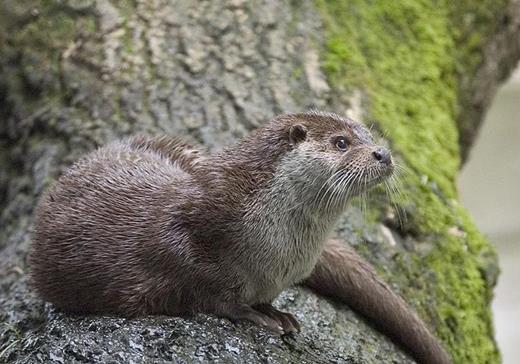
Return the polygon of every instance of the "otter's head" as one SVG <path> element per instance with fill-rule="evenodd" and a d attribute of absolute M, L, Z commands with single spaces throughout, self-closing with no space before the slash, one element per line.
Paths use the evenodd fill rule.
<path fill-rule="evenodd" d="M 350 197 L 359 193 L 381 182 L 393 173 L 394 165 L 390 151 L 386 148 L 376 143 L 369 130 L 362 124 L 331 113 L 310 112 L 298 114 L 284 115 L 286 135 L 290 150 L 283 163 L 285 172 L 291 172 L 291 180 L 296 183 L 310 193 L 333 196 L 336 201 L 345 201 Z M 319 200 L 327 201 L 327 198 Z"/>

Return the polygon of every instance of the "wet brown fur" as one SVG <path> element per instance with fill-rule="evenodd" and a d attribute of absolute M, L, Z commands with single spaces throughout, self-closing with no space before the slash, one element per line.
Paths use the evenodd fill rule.
<path fill-rule="evenodd" d="M 34 240 L 29 257 L 32 284 L 42 298 L 67 311 L 90 313 L 110 312 L 126 316 L 206 312 L 235 319 L 247 319 L 281 333 L 299 330 L 299 325 L 292 316 L 274 309 L 270 303 L 285 288 L 302 282 L 323 294 L 339 298 L 371 319 L 423 363 L 450 363 L 449 358 L 419 318 L 379 279 L 370 266 L 344 245 L 328 240 L 328 234 L 345 206 L 347 199 L 319 199 L 321 189 L 336 170 L 357 171 L 371 177 L 355 184 L 353 194 L 377 183 L 392 171 L 393 164 L 382 165 L 372 157 L 377 147 L 368 131 L 360 124 L 333 114 L 311 112 L 279 116 L 237 144 L 211 155 L 178 139 L 167 137 L 151 138 L 140 136 L 110 144 L 87 155 L 67 170 L 42 198 L 37 209 Z M 345 136 L 349 142 L 348 152 L 339 153 L 334 143 L 336 136 Z"/>

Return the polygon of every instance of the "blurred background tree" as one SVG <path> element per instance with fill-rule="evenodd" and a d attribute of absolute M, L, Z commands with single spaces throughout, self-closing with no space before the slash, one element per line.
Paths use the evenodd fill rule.
<path fill-rule="evenodd" d="M 520 321 L 520 295 L 518 277 L 520 277 L 520 191 L 517 184 L 520 179 L 520 159 L 509 157 L 520 154 L 520 124 L 517 119 L 520 114 L 520 66 L 516 70 L 506 83 L 500 87 L 487 113 L 477 140 L 472 147 L 470 158 L 464 166 L 458 179 L 461 201 L 474 217 L 477 225 L 497 249 L 500 269 L 500 277 L 494 292 L 492 307 L 496 338 L 504 364 L 514 364 L 520 356 L 520 347 L 518 347 L 518 328 L 516 323 Z"/>
<path fill-rule="evenodd" d="M 236 328 L 225 320 L 199 315 L 192 319 L 157 317 L 128 320 L 112 317 L 81 317 L 66 315 L 37 300 L 27 287 L 25 254 L 30 243 L 33 209 L 44 188 L 81 154 L 115 138 L 137 132 L 188 135 L 214 150 L 237 139 L 278 113 L 303 110 L 312 107 L 333 111 L 370 123 L 387 137 L 397 158 L 409 171 L 400 179 L 407 196 L 386 198 L 377 190 L 365 216 L 355 204 L 342 221 L 336 233 L 363 254 L 424 318 L 448 347 L 457 363 L 492 363 L 500 360 L 494 339 L 489 305 L 498 273 L 495 251 L 477 230 L 465 210 L 458 204 L 455 180 L 498 84 L 511 72 L 520 57 L 520 4 L 514 0 L 416 1 L 280 1 L 68 0 L 4 0 L 0 5 L 0 302 L 0 361 L 41 362 L 98 361 L 102 362 L 219 360 L 250 362 L 317 362 L 336 361 L 368 363 L 409 361 L 403 352 L 348 309 L 299 288 L 288 290 L 276 303 L 295 314 L 303 323 L 303 332 L 295 338 L 277 338 L 244 324 Z M 404 210 L 408 219 L 398 221 Z"/>

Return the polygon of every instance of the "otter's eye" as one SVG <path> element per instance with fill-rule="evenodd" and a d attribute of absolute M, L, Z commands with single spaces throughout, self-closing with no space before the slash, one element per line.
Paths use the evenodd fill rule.
<path fill-rule="evenodd" d="M 335 142 L 335 146 L 341 151 L 346 151 L 348 147 L 348 144 L 346 138 L 342 137 L 338 137 Z"/>

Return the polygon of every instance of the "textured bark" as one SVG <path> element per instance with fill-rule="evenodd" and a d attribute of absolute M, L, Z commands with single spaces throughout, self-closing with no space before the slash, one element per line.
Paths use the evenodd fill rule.
<path fill-rule="evenodd" d="M 364 116 L 371 112 L 361 84 L 346 90 L 335 87 L 320 66 L 326 37 L 322 16 L 313 2 L 254 1 L 204 2 L 156 0 L 115 1 L 4 1 L 0 5 L 0 305 L 0 361 L 30 362 L 93 362 L 191 361 L 290 362 L 345 362 L 366 363 L 410 361 L 399 349 L 349 309 L 300 288 L 289 289 L 276 303 L 294 314 L 304 324 L 301 335 L 281 339 L 248 324 L 231 325 L 228 321 L 205 315 L 188 318 L 153 317 L 131 320 L 112 317 L 79 317 L 63 314 L 38 300 L 27 287 L 25 255 L 31 239 L 32 213 L 40 193 L 62 170 L 84 152 L 117 137 L 139 132 L 187 135 L 214 150 L 241 137 L 277 113 L 303 110 L 312 107 Z M 490 318 L 468 311 L 467 316 L 487 329 L 476 334 L 478 341 L 463 341 L 458 321 L 438 310 L 438 303 L 449 299 L 451 286 L 432 292 L 438 285 L 435 268 L 426 258 L 440 237 L 417 226 L 414 218 L 402 227 L 395 223 L 389 202 L 377 194 L 373 210 L 386 212 L 364 218 L 355 205 L 342 221 L 337 234 L 361 251 L 403 294 L 456 354 L 457 362 L 472 362 L 476 356 L 460 354 L 470 342 L 486 342 L 491 349 L 482 356 L 492 361 L 497 359 Z M 497 8 L 488 21 L 493 32 L 474 50 L 482 61 L 460 70 L 457 102 L 464 109 L 458 120 L 465 153 L 472 140 L 472 133 L 498 84 L 510 71 L 520 55 L 518 51 L 519 10 L 517 0 Z M 488 304 L 496 276 L 496 259 L 488 247 L 467 251 L 444 263 L 449 267 L 468 257 L 478 259 L 481 277 L 457 277 Z M 443 227 L 463 245 L 465 233 L 447 223 Z M 407 270 L 407 262 L 425 260 L 418 271 Z M 443 194 L 432 184 L 428 191 L 433 195 Z M 449 308 L 466 310 L 454 301 Z M 515 47 L 507 48 L 510 39 L 516 39 Z M 444 197 L 442 204 L 449 205 L 453 202 Z M 508 13 L 506 22 L 500 15 Z"/>

